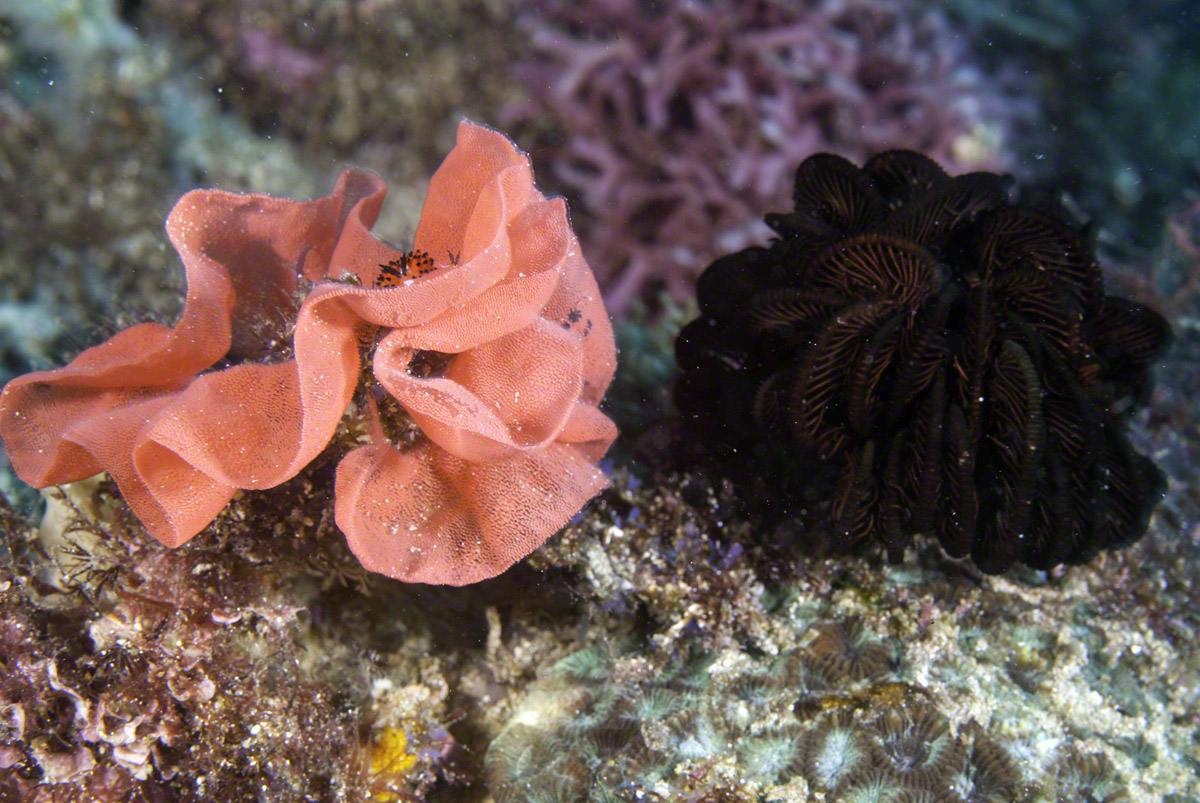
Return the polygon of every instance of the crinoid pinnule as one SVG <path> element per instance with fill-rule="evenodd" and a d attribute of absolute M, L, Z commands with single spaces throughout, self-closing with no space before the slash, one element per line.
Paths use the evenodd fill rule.
<path fill-rule="evenodd" d="M 982 172 L 950 177 L 933 161 L 913 152 L 889 150 L 860 168 L 840 157 L 818 153 L 797 169 L 794 211 L 765 217 L 780 237 L 767 248 L 752 248 L 718 259 L 697 282 L 700 317 L 683 329 L 676 345 L 681 374 L 675 397 L 686 421 L 703 427 L 707 440 L 723 444 L 726 454 L 782 455 L 775 463 L 818 467 L 813 476 L 830 476 L 827 530 L 840 551 L 878 543 L 897 561 L 914 533 L 934 533 L 950 556 L 970 556 L 983 571 L 998 573 L 1021 561 L 1038 569 L 1086 561 L 1101 549 L 1127 545 L 1142 535 L 1165 484 L 1160 470 L 1133 449 L 1125 433 L 1125 415 L 1150 395 L 1152 369 L 1171 335 L 1165 319 L 1142 305 L 1105 294 L 1100 268 L 1078 233 L 1058 218 L 1010 204 L 1008 178 Z"/>

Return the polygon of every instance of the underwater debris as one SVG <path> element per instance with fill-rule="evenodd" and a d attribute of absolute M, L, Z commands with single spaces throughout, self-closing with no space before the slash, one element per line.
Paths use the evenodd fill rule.
<path fill-rule="evenodd" d="M 368 569 L 404 580 L 461 585 L 496 575 L 540 545 L 606 483 L 596 464 L 617 433 L 599 406 L 616 364 L 612 331 L 598 290 L 571 230 L 562 199 L 546 200 L 534 186 L 528 159 L 500 133 L 463 122 L 457 144 L 432 179 L 411 255 L 402 255 L 369 234 L 387 189 L 381 179 L 361 171 L 345 170 L 331 195 L 309 203 L 200 190 L 182 197 L 168 219 L 168 234 L 185 264 L 189 288 L 185 308 L 176 327 L 141 323 L 82 353 L 65 368 L 25 375 L 9 382 L 0 398 L 0 434 L 19 477 L 38 487 L 69 482 L 107 471 L 148 531 L 168 546 L 179 546 L 204 528 L 240 489 L 267 489 L 292 478 L 327 446 L 352 400 L 364 434 L 338 466 L 335 517 L 356 555 Z M 402 442 L 392 443 L 381 409 L 413 423 Z M 398 274 L 412 259 L 413 275 Z"/>
<path fill-rule="evenodd" d="M 1171 336 L 1165 319 L 1144 306 L 1105 294 L 1101 272 L 1078 233 L 1050 215 L 1010 205 L 1006 179 L 984 172 L 950 178 L 935 162 L 911 151 L 887 151 L 858 167 L 830 153 L 811 156 L 796 170 L 794 212 L 765 217 L 780 237 L 767 248 L 750 248 L 714 261 L 697 283 L 700 317 L 683 329 L 676 346 L 682 372 L 675 398 L 689 423 L 703 427 L 708 440 L 762 460 L 768 454 L 828 492 L 824 521 L 833 552 L 880 544 L 896 562 L 916 533 L 933 533 L 952 557 L 970 556 L 985 573 L 1001 573 L 1018 561 L 1040 569 L 1085 562 L 1102 549 L 1126 546 L 1141 537 L 1166 484 L 1161 472 L 1129 443 L 1123 419 L 1149 395 L 1152 368 Z"/>

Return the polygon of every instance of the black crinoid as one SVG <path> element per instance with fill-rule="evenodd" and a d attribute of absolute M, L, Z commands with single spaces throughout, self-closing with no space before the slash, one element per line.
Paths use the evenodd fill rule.
<path fill-rule="evenodd" d="M 1161 472 L 1128 442 L 1123 418 L 1150 393 L 1152 366 L 1171 335 L 1165 319 L 1141 305 L 1105 294 L 1100 269 L 1077 231 L 1050 215 L 1009 204 L 1009 179 L 985 172 L 949 177 L 934 161 L 913 152 L 889 150 L 860 167 L 825 153 L 808 158 L 796 172 L 794 213 L 766 216 L 779 239 L 716 260 L 698 280 L 700 318 L 685 327 L 676 344 L 682 374 L 675 394 L 681 413 L 705 435 L 781 475 L 778 458 L 803 470 L 826 498 L 824 527 L 838 552 L 878 543 L 897 561 L 914 533 L 933 533 L 952 557 L 970 556 L 981 570 L 997 574 L 1019 561 L 1039 569 L 1086 561 L 1099 550 L 1127 545 L 1141 536 L 1165 485 Z"/>

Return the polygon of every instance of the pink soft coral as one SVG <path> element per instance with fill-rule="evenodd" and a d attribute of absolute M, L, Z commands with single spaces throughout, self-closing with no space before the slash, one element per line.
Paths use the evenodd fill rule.
<path fill-rule="evenodd" d="M 616 435 L 614 426 L 597 408 L 612 375 L 616 355 L 606 311 L 559 200 L 547 200 L 534 188 L 528 160 L 501 134 L 463 122 L 456 147 L 433 177 L 411 255 L 400 254 L 369 235 L 386 191 L 381 179 L 359 171 L 345 171 L 329 197 L 307 203 L 205 190 L 186 194 L 168 217 L 168 233 L 186 265 L 189 296 L 175 328 L 142 323 L 83 353 L 65 368 L 19 377 L 0 394 L 0 432 L 17 473 L 36 487 L 68 482 L 107 470 L 153 536 L 176 547 L 204 528 L 238 489 L 270 488 L 294 476 L 326 446 L 358 389 L 358 411 L 367 417 L 372 443 L 353 450 L 338 467 L 335 517 L 366 568 L 409 581 L 462 584 L 494 576 L 541 544 L 605 483 L 595 464 Z M 384 436 L 398 405 L 417 427 L 394 445 Z M 371 349 L 373 374 L 361 371 L 364 349 Z M 280 327 L 295 322 L 290 350 Z"/>

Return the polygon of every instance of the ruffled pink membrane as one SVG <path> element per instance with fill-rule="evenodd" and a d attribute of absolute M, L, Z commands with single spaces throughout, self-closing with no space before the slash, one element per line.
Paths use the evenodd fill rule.
<path fill-rule="evenodd" d="M 328 444 L 359 383 L 363 342 L 376 342 L 371 359 L 377 394 L 391 394 L 421 430 L 414 444 L 387 443 L 370 388 L 364 412 L 373 417 L 372 442 L 351 451 L 340 463 L 336 481 L 336 520 L 366 568 L 403 580 L 460 585 L 497 575 L 540 545 L 606 483 L 595 464 L 617 435 L 614 425 L 597 407 L 616 367 L 612 332 L 598 289 L 569 225 L 561 199 L 546 200 L 534 187 L 529 162 L 504 135 L 464 121 L 455 147 L 432 178 L 414 247 L 429 254 L 436 269 L 386 288 L 373 288 L 382 266 L 403 256 L 369 234 L 387 189 L 380 179 L 357 170 L 344 171 L 330 196 L 310 203 L 203 190 L 185 194 L 167 219 L 168 234 L 185 264 L 188 290 L 184 311 L 175 328 L 142 323 L 81 354 L 65 368 L 18 377 L 0 393 L 0 435 L 19 477 L 37 487 L 74 481 L 106 470 L 149 531 L 163 543 L 178 547 L 206 526 L 238 489 L 270 488 L 294 476 Z M 433 351 L 450 357 L 435 375 L 409 370 L 415 356 Z M 294 320 L 291 359 L 270 361 L 282 349 L 263 332 L 286 333 Z"/>

